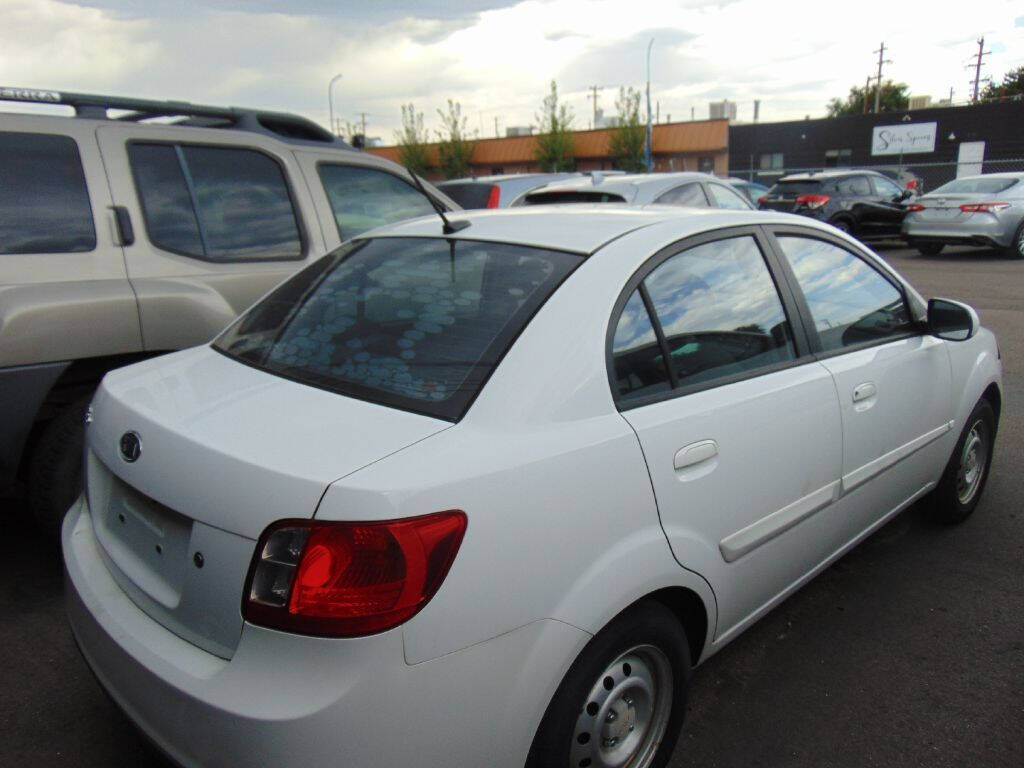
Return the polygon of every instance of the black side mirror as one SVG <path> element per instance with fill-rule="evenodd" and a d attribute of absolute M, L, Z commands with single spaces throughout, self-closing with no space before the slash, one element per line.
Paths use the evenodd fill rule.
<path fill-rule="evenodd" d="M 954 341 L 964 341 L 971 338 L 976 334 L 980 324 L 976 312 L 969 306 L 952 300 L 937 298 L 933 298 L 928 301 L 927 320 L 929 331 L 932 335 L 945 340 Z"/>
<path fill-rule="evenodd" d="M 914 196 L 914 191 L 910 189 L 904 189 L 897 198 L 897 202 L 902 202 Z"/>

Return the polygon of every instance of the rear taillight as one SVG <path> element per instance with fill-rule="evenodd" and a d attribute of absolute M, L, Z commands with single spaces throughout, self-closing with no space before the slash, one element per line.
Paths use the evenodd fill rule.
<path fill-rule="evenodd" d="M 821 207 L 828 203 L 830 199 L 830 196 L 820 195 L 804 195 L 796 198 L 795 203 L 799 205 L 804 205 L 813 210 Z"/>
<path fill-rule="evenodd" d="M 992 213 L 1010 207 L 1010 204 L 1005 202 L 988 202 L 984 203 L 979 203 L 965 204 L 960 206 L 961 211 L 967 213 Z"/>
<path fill-rule="evenodd" d="M 768 198 L 767 196 L 763 196 L 758 199 L 758 204 L 765 204 Z"/>
<path fill-rule="evenodd" d="M 927 208 L 921 204 L 916 203 L 905 206 L 905 211 L 909 213 L 914 212 L 919 212 L 924 210 Z"/>
<path fill-rule="evenodd" d="M 401 624 L 417 613 L 435 595 L 453 562 L 467 527 L 466 514 L 455 510 L 419 517 L 380 522 L 324 522 L 312 520 L 285 520 L 273 524 L 261 535 L 246 584 L 242 613 L 247 622 L 290 632 L 331 637 L 353 637 L 381 632 Z"/>
<path fill-rule="evenodd" d="M 490 209 L 497 208 L 499 207 L 500 199 L 500 187 L 496 185 L 491 187 L 486 207 Z"/>

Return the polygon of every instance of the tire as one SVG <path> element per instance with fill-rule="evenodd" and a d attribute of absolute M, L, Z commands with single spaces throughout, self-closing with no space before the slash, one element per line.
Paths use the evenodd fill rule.
<path fill-rule="evenodd" d="M 852 235 L 852 224 L 848 219 L 840 218 L 827 222 L 832 226 L 839 230 L 841 232 Z"/>
<path fill-rule="evenodd" d="M 1010 244 L 1005 251 L 1010 258 L 1020 259 L 1024 259 L 1024 220 L 1018 227 Z"/>
<path fill-rule="evenodd" d="M 92 396 L 79 400 L 61 410 L 44 429 L 32 455 L 29 476 L 29 495 L 30 507 L 38 525 L 46 535 L 53 539 L 58 539 L 62 522 L 66 513 L 82 491 L 82 475 L 85 414 Z"/>
<path fill-rule="evenodd" d="M 938 485 L 931 495 L 931 514 L 937 521 L 948 524 L 956 524 L 964 521 L 971 515 L 978 504 L 988 478 L 996 430 L 995 414 L 987 400 L 982 399 L 975 407 L 968 418 Z"/>
<path fill-rule="evenodd" d="M 632 768 L 660 768 L 666 764 L 677 741 L 685 710 L 690 658 L 686 634 L 674 615 L 661 604 L 651 601 L 624 611 L 592 639 L 571 666 L 547 708 L 530 750 L 525 768 L 573 768 L 577 766 L 628 765 Z"/>
<path fill-rule="evenodd" d="M 944 243 L 918 243 L 915 247 L 922 256 L 930 257 L 937 256 L 944 249 L 945 245 Z"/>

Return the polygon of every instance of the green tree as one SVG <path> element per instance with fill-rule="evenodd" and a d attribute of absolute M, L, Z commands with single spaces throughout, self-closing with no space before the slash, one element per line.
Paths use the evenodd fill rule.
<path fill-rule="evenodd" d="M 1004 75 L 1002 83 L 997 85 L 993 83 L 988 84 L 981 95 L 982 99 L 987 99 L 1004 98 L 1024 95 L 1024 66 L 1021 66 L 1008 72 Z"/>
<path fill-rule="evenodd" d="M 647 171 L 645 160 L 646 127 L 640 120 L 640 106 L 641 94 L 636 88 L 621 88 L 616 104 L 618 115 L 618 125 L 612 135 L 610 142 L 610 151 L 617 169 L 638 173 Z"/>
<path fill-rule="evenodd" d="M 424 128 L 424 118 L 422 112 L 416 112 L 413 104 L 401 105 L 402 119 L 402 130 L 395 132 L 401 164 L 418 175 L 423 175 L 428 168 L 427 134 Z"/>
<path fill-rule="evenodd" d="M 574 116 L 570 107 L 564 103 L 559 104 L 556 81 L 552 80 L 550 86 L 550 93 L 543 99 L 541 114 L 535 116 L 540 128 L 536 146 L 536 160 L 541 170 L 546 172 L 571 171 L 576 166 L 573 152 L 574 144 L 571 128 Z"/>
<path fill-rule="evenodd" d="M 865 110 L 865 97 L 867 101 L 867 112 L 874 112 L 875 88 L 870 86 L 865 93 L 864 87 L 852 86 L 845 102 L 836 97 L 827 104 L 828 117 L 836 117 L 849 115 L 862 114 Z M 909 86 L 904 83 L 895 83 L 888 79 L 883 84 L 881 89 L 879 111 L 888 112 L 906 110 L 909 106 Z"/>
<path fill-rule="evenodd" d="M 460 103 L 447 99 L 447 112 L 437 109 L 443 125 L 443 130 L 436 131 L 439 140 L 438 151 L 441 174 L 447 179 L 469 176 L 471 169 L 471 162 L 475 145 L 467 139 L 467 119 L 462 115 Z"/>

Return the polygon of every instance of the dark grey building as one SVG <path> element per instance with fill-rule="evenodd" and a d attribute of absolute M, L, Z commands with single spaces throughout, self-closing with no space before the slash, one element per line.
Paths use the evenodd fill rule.
<path fill-rule="evenodd" d="M 925 189 L 932 189 L 956 176 L 971 173 L 1024 170 L 1024 99 L 957 107 L 935 107 L 907 111 L 774 123 L 760 123 L 729 126 L 730 175 L 770 184 L 786 173 L 836 167 L 871 167 L 893 171 L 906 170 L 923 180 Z"/>

